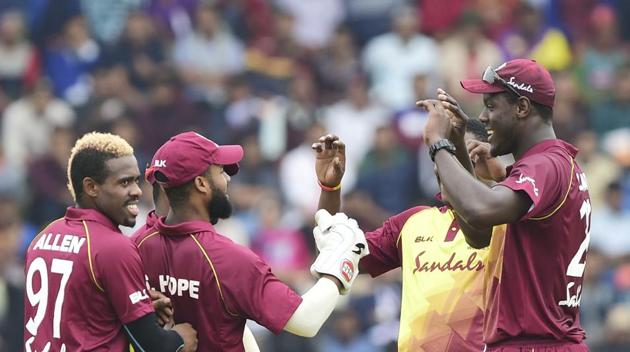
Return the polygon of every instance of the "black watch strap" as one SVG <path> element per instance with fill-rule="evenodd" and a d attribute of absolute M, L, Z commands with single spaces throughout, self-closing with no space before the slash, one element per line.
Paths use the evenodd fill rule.
<path fill-rule="evenodd" d="M 455 154 L 456 150 L 456 148 L 454 144 L 447 139 L 440 139 L 429 147 L 429 151 L 430 157 L 433 162 L 435 161 L 435 156 L 438 151 L 442 149 L 444 149 L 451 153 L 451 154 Z"/>

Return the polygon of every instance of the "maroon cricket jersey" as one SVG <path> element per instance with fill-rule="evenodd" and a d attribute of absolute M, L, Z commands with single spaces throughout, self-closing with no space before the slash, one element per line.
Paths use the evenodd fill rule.
<path fill-rule="evenodd" d="M 174 308 L 175 323 L 190 322 L 198 333 L 198 351 L 245 351 L 242 341 L 246 319 L 254 320 L 274 333 L 279 333 L 284 327 L 302 301 L 301 296 L 275 277 L 266 263 L 250 250 L 217 233 L 208 221 L 192 221 L 171 226 L 164 224 L 162 217 L 150 231 L 138 232 L 132 237 L 138 247 L 150 285 L 171 298 Z"/>
<path fill-rule="evenodd" d="M 507 169 L 508 176 L 500 185 L 526 194 L 532 201 L 531 209 L 520 219 L 508 225 L 505 236 L 493 236 L 490 246 L 491 250 L 486 279 L 486 314 L 484 324 L 484 341 L 491 347 L 536 340 L 547 340 L 578 344 L 586 337 L 579 321 L 579 309 L 584 268 L 589 240 L 591 205 L 585 176 L 575 160 L 577 150 L 571 145 L 560 140 L 547 140 L 534 145 L 513 165 Z"/>
<path fill-rule="evenodd" d="M 26 255 L 25 329 L 24 333 L 25 351 L 128 351 L 129 342 L 123 330 L 123 325 L 153 312 L 153 307 L 147 295 L 141 260 L 133 242 L 123 235 L 115 224 L 103 214 L 93 209 L 81 209 L 69 207 L 64 217 L 53 222 L 32 241 Z"/>

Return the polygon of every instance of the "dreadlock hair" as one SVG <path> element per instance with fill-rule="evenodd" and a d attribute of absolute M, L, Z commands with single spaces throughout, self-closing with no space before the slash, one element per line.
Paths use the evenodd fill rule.
<path fill-rule="evenodd" d="M 94 179 L 97 183 L 102 184 L 108 176 L 105 164 L 107 160 L 128 156 L 133 156 L 134 151 L 127 141 L 119 136 L 108 133 L 90 132 L 78 139 L 72 149 L 68 164 L 67 174 L 68 182 L 67 186 L 75 202 L 79 202 L 83 194 L 83 180 L 87 177 Z"/>

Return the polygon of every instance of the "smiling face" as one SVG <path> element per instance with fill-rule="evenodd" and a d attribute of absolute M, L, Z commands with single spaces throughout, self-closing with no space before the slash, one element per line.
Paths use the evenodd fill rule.
<path fill-rule="evenodd" d="M 507 93 L 499 93 L 495 94 L 484 94 L 484 108 L 480 114 L 479 119 L 485 126 L 489 136 L 488 141 L 491 146 L 491 155 L 495 157 L 512 153 L 516 150 L 517 140 L 518 132 L 517 134 L 519 120 L 516 114 L 517 106 L 515 103 L 511 102 Z"/>
<path fill-rule="evenodd" d="M 95 185 L 96 195 L 94 202 L 97 209 L 109 217 L 115 224 L 132 227 L 135 225 L 138 212 L 138 203 L 142 192 L 139 186 L 140 172 L 137 163 L 136 158 L 131 156 L 110 159 L 105 162 L 107 176 L 102 184 Z"/>

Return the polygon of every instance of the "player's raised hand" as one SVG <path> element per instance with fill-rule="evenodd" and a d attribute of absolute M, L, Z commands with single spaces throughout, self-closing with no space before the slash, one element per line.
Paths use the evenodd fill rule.
<path fill-rule="evenodd" d="M 422 100 L 415 103 L 418 107 L 423 108 L 428 111 L 428 119 L 424 133 L 425 144 L 429 146 L 441 139 L 448 139 L 451 133 L 452 126 L 451 117 L 452 113 L 448 112 L 443 105 L 441 101 L 432 99 L 428 100 Z"/>
<path fill-rule="evenodd" d="M 312 148 L 316 153 L 316 163 L 315 168 L 317 177 L 320 183 L 324 186 L 334 188 L 340 184 L 345 171 L 346 156 L 345 155 L 345 144 L 338 138 L 340 137 L 328 133 L 327 135 L 320 137 L 316 142 L 312 144 Z"/>
<path fill-rule="evenodd" d="M 168 323 L 172 321 L 173 315 L 173 307 L 170 298 L 166 296 L 160 292 L 155 290 L 149 290 L 149 295 L 152 301 L 154 310 L 155 310 L 157 319 L 159 325 L 163 327 Z"/>
<path fill-rule="evenodd" d="M 188 323 L 181 323 L 173 326 L 172 330 L 176 331 L 180 335 L 184 341 L 184 346 L 181 352 L 193 352 L 197 350 L 198 343 L 197 334 L 196 330 Z"/>
<path fill-rule="evenodd" d="M 504 180 L 506 176 L 506 171 L 502 163 L 497 159 L 491 156 L 489 143 L 471 139 L 466 142 L 467 151 L 471 160 L 475 165 L 475 172 L 478 177 L 489 180 L 493 180 L 497 182 L 500 182 Z"/>
<path fill-rule="evenodd" d="M 453 143 L 463 143 L 467 125 L 469 118 L 467 114 L 462 110 L 457 100 L 441 88 L 437 88 L 437 98 L 446 109 L 451 119 L 452 129 L 449 138 Z"/>

